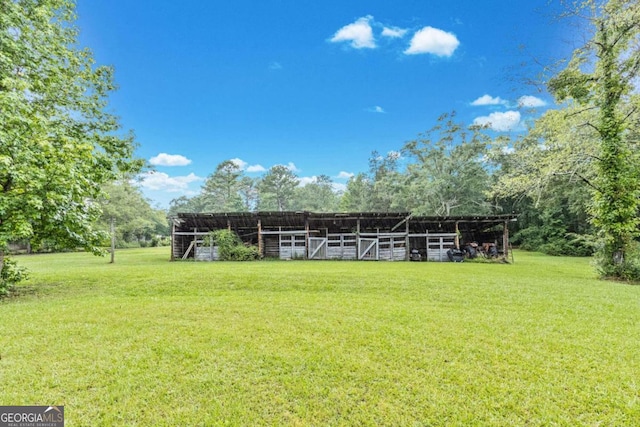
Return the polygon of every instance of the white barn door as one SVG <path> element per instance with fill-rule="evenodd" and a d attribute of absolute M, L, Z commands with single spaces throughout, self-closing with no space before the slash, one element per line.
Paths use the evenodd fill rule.
<path fill-rule="evenodd" d="M 358 260 L 379 260 L 378 242 L 378 238 L 360 238 L 358 248 Z"/>
<path fill-rule="evenodd" d="M 327 238 L 313 237 L 309 237 L 309 254 L 308 259 L 327 259 Z"/>

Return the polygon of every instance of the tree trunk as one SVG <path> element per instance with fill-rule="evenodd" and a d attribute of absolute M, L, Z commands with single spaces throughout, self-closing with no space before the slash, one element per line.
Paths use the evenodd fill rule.
<path fill-rule="evenodd" d="M 623 137 L 625 129 L 625 122 L 619 111 L 619 106 L 623 92 L 623 84 L 617 68 L 617 57 L 615 41 L 602 22 L 599 31 L 599 49 L 598 54 L 601 73 L 600 114 L 598 126 L 601 142 L 601 156 L 598 163 L 598 192 L 594 212 L 594 221 L 603 233 L 604 241 L 603 254 L 604 270 L 615 276 L 620 276 L 637 232 L 637 223 L 638 201 L 636 197 L 638 184 L 633 172 L 633 167 L 628 160 L 632 157 L 628 144 Z"/>

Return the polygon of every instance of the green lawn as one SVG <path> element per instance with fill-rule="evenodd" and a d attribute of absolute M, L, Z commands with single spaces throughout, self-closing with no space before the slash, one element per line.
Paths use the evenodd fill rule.
<path fill-rule="evenodd" d="M 234 263 L 168 262 L 169 248 L 119 251 L 114 266 L 106 259 L 80 253 L 17 257 L 20 264 L 29 267 L 32 276 L 19 297 L 0 303 L 0 405 L 64 405 L 67 426 L 237 425 L 506 426 L 566 425 L 631 426 L 640 424 L 640 287 L 596 280 L 588 259 L 560 258 L 517 252 L 514 264 L 309 261 Z"/>

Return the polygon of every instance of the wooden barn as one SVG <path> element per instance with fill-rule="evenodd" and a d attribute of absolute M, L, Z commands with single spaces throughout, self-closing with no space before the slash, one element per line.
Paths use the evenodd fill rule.
<path fill-rule="evenodd" d="M 332 259 L 355 260 L 381 260 L 398 261 L 416 259 L 431 261 L 448 261 L 447 250 L 461 248 L 473 242 L 484 248 L 491 247 L 502 256 L 508 256 L 509 229 L 508 224 L 517 218 L 513 215 L 439 217 L 415 216 L 406 212 L 380 213 L 259 212 L 255 213 L 180 213 L 172 218 L 172 259 L 217 260 L 217 248 L 208 246 L 205 239 L 209 232 L 221 229 L 233 230 L 246 244 L 256 245 L 261 256 L 284 259 L 302 259 L 323 260 Z"/>

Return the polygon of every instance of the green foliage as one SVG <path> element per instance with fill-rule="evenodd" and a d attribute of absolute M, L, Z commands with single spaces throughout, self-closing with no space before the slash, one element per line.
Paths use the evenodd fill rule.
<path fill-rule="evenodd" d="M 258 202 L 258 185 L 260 181 L 258 178 L 251 178 L 244 175 L 240 180 L 239 186 L 238 193 L 242 201 L 242 211 L 247 211 L 247 212 L 255 210 Z"/>
<path fill-rule="evenodd" d="M 134 247 L 159 236 L 166 236 L 170 233 L 165 211 L 152 208 L 149 201 L 144 197 L 139 188 L 131 184 L 127 178 L 109 183 L 103 186 L 104 197 L 99 200 L 102 211 L 99 224 L 106 233 L 110 231 L 111 222 L 113 218 L 116 232 L 116 243 L 118 247 Z"/>
<path fill-rule="evenodd" d="M 640 275 L 640 244 L 635 241 L 627 246 L 627 250 L 624 258 L 618 262 L 612 262 L 608 259 L 602 259 L 606 256 L 606 252 L 602 250 L 597 251 L 595 259 L 598 270 L 601 277 L 633 282 L 638 282 Z"/>
<path fill-rule="evenodd" d="M 455 113 L 442 115 L 435 126 L 415 140 L 407 142 L 403 147 L 401 152 L 390 152 L 383 156 L 374 150 L 369 160 L 369 175 L 360 174 L 350 179 L 340 204 L 341 209 L 349 211 L 408 211 L 422 215 L 452 215 L 485 214 L 490 213 L 493 208 L 486 196 L 491 184 L 490 165 L 484 160 L 490 141 L 482 129 L 475 127 L 470 128 L 455 121 Z"/>
<path fill-rule="evenodd" d="M 490 213 L 491 207 L 486 198 L 491 182 L 487 166 L 484 160 L 489 144 L 489 137 L 478 127 L 469 128 L 455 121 L 455 113 L 441 115 L 436 126 L 417 139 L 406 143 L 402 152 L 414 161 L 407 168 L 406 178 L 407 186 L 404 194 L 407 200 L 403 203 L 411 212 L 422 215 L 469 215 Z"/>
<path fill-rule="evenodd" d="M 320 175 L 311 182 L 301 187 L 297 187 L 294 193 L 292 205 L 294 210 L 318 212 L 336 212 L 339 198 L 333 189 L 333 183 L 330 177 L 326 175 Z"/>
<path fill-rule="evenodd" d="M 403 194 L 406 187 L 404 178 L 404 174 L 400 171 L 399 166 L 400 152 L 392 151 L 383 156 L 376 151 L 373 151 L 369 159 L 369 176 L 366 182 L 361 183 L 368 187 L 370 192 L 366 195 L 367 199 L 368 210 L 380 212 L 397 211 L 401 211 L 406 210 L 402 204 L 404 200 Z"/>
<path fill-rule="evenodd" d="M 549 185 L 543 196 L 534 203 L 530 197 L 521 198 L 514 202 L 510 209 L 521 213 L 516 224 L 511 228 L 512 238 L 512 243 L 523 249 L 542 252 L 553 255 L 586 256 L 592 255 L 595 247 L 593 234 L 594 230 L 589 222 L 586 210 L 589 203 L 590 194 L 585 185 L 577 185 L 562 177 L 549 181 Z M 509 206 L 503 199 L 504 206 Z"/>
<path fill-rule="evenodd" d="M 198 195 L 190 198 L 186 196 L 181 196 L 175 199 L 171 200 L 169 209 L 168 214 L 169 217 L 174 216 L 178 213 L 193 213 L 206 212 L 205 207 L 205 203 L 201 195 Z"/>
<path fill-rule="evenodd" d="M 8 294 L 12 290 L 15 285 L 28 278 L 28 275 L 25 268 L 19 267 L 13 259 L 8 258 L 4 258 L 0 270 L 0 299 Z"/>
<path fill-rule="evenodd" d="M 251 261 L 259 258 L 258 248 L 254 246 L 245 246 L 237 234 L 229 230 L 224 229 L 211 232 L 204 240 L 204 244 L 208 246 L 209 245 L 217 246 L 218 252 L 219 260 L 224 261 Z"/>
<path fill-rule="evenodd" d="M 295 190 L 299 183 L 298 177 L 288 167 L 281 165 L 275 165 L 269 169 L 257 186 L 259 196 L 258 205 L 258 210 L 270 211 L 285 211 L 290 210 Z"/>
<path fill-rule="evenodd" d="M 102 185 L 114 179 L 123 171 L 135 172 L 142 163 L 132 159 L 135 146 L 132 135 L 121 135 L 118 119 L 107 111 L 107 97 L 114 88 L 112 68 L 96 66 L 89 50 L 79 47 L 77 41 L 78 31 L 74 24 L 74 2 L 70 0 L 41 1 L 22 0 L 0 2 L 0 109 L 2 116 L 0 123 L 0 247 L 13 240 L 28 239 L 35 249 L 45 241 L 54 241 L 60 247 L 82 247 L 98 254 L 105 234 L 93 225 L 101 213 L 95 200 L 100 197 Z"/>
<path fill-rule="evenodd" d="M 514 155 L 507 159 L 508 164 L 493 193 L 499 197 L 512 197 L 524 195 L 534 200 L 536 208 L 548 198 L 571 189 L 567 184 L 589 188 L 590 196 L 583 204 L 582 210 L 589 213 L 589 220 L 594 229 L 580 235 L 596 235 L 600 241 L 597 246 L 599 269 L 605 277 L 628 278 L 635 270 L 637 252 L 632 249 L 640 233 L 640 152 L 638 148 L 637 125 L 640 121 L 638 106 L 637 79 L 640 72 L 640 2 L 627 0 L 587 1 L 572 3 L 575 8 L 569 15 L 587 17 L 594 35 L 583 47 L 576 49 L 566 67 L 548 82 L 549 89 L 563 105 L 564 109 L 546 112 L 526 136 L 516 143 Z M 550 243 L 554 251 L 559 249 L 558 239 L 554 238 Z M 539 230 L 532 230 L 530 234 L 547 235 Z M 566 183 L 559 182 L 560 177 L 565 177 Z"/>
<path fill-rule="evenodd" d="M 579 189 L 584 192 L 593 188 L 592 182 L 595 175 L 594 163 L 598 156 L 597 132 L 589 126 L 585 126 L 585 120 L 593 120 L 594 112 L 590 110 L 586 111 L 574 103 L 560 110 L 548 110 L 538 119 L 525 135 L 515 141 L 503 140 L 493 146 L 489 154 L 490 158 L 498 168 L 497 181 L 492 189 L 492 196 L 500 199 L 522 196 L 530 198 L 536 207 L 556 194 Z M 586 196 L 581 210 L 585 211 L 590 204 L 590 196 Z"/>
<path fill-rule="evenodd" d="M 348 179 L 346 190 L 341 197 L 339 205 L 341 211 L 346 212 L 368 212 L 372 211 L 370 196 L 371 195 L 373 183 L 364 173 L 360 173 Z"/>
<path fill-rule="evenodd" d="M 546 225 L 540 226 L 532 226 L 525 228 L 514 234 L 511 242 L 524 250 L 541 252 L 549 255 L 560 256 L 589 256 L 593 254 L 593 244 L 582 235 L 574 235 L 567 233 L 565 227 L 561 224 L 556 224 L 556 227 Z"/>
<path fill-rule="evenodd" d="M 226 160 L 219 164 L 213 174 L 208 177 L 203 186 L 201 195 L 202 203 L 204 203 L 204 211 L 213 212 L 238 212 L 246 210 L 240 192 L 243 185 L 242 177 L 243 173 L 239 165 L 232 160 Z"/>
<path fill-rule="evenodd" d="M 595 12 L 590 21 L 594 29 L 594 36 L 584 47 L 576 51 L 566 69 L 550 82 L 550 88 L 560 100 L 571 96 L 582 106 L 596 111 L 591 127 L 596 130 L 599 152 L 595 163 L 594 194 L 590 212 L 600 240 L 598 264 L 603 276 L 608 277 L 640 279 L 635 239 L 640 235 L 640 173 L 638 152 L 633 149 L 636 142 L 629 139 L 629 128 L 636 126 L 639 119 L 633 100 L 637 96 L 637 79 L 640 74 L 640 46 L 637 41 L 640 34 L 640 5 L 637 1 L 621 0 L 611 0 L 605 3 L 589 1 L 582 5 L 583 10 L 591 10 Z"/>

